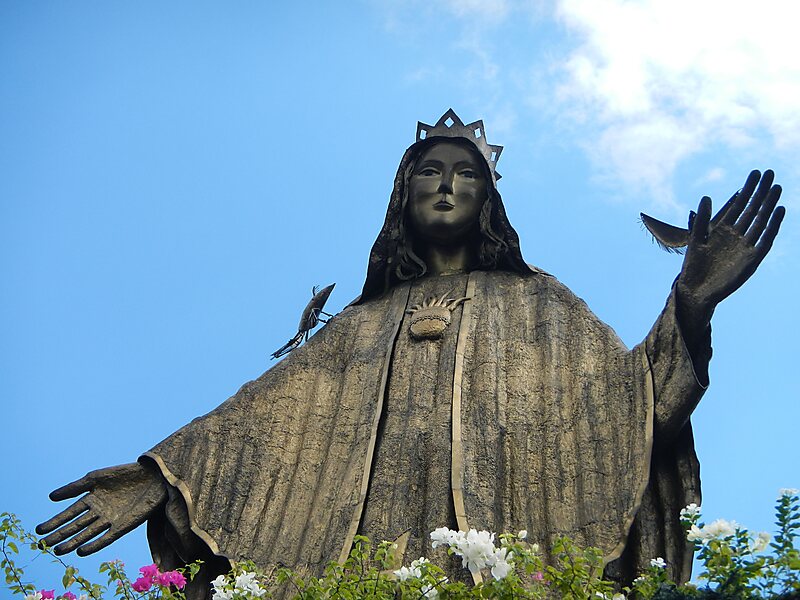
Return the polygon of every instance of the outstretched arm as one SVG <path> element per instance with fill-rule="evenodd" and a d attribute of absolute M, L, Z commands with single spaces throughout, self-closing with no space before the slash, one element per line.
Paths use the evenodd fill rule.
<path fill-rule="evenodd" d="M 710 340 L 710 321 L 717 304 L 737 290 L 755 271 L 770 249 L 779 229 L 785 210 L 777 205 L 782 189 L 773 183 L 774 174 L 768 170 L 763 175 L 753 170 L 741 191 L 730 199 L 712 220 L 711 198 L 705 197 L 701 200 L 692 228 L 683 266 L 665 310 L 646 340 L 656 391 L 655 426 L 661 439 L 668 438 L 679 430 L 690 416 L 708 383 L 707 368 L 711 353 Z"/>
<path fill-rule="evenodd" d="M 41 535 L 49 534 L 43 540 L 58 556 L 76 550 L 78 555 L 85 556 L 98 551 L 142 524 L 167 499 L 167 490 L 161 475 L 152 469 L 137 462 L 93 471 L 81 478 L 53 491 L 50 495 L 51 500 L 60 501 L 86 493 L 68 508 L 36 527 L 36 532 Z"/>

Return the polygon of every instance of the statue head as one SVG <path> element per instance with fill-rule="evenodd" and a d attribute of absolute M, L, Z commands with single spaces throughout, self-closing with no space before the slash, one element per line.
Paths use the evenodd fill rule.
<path fill-rule="evenodd" d="M 521 256 L 518 237 L 508 221 L 496 183 L 499 177 L 494 168 L 503 147 L 487 145 L 480 120 L 465 126 L 450 109 L 433 127 L 419 123 L 417 134 L 418 141 L 406 150 L 398 169 L 384 225 L 371 251 L 367 277 L 359 302 L 380 295 L 398 283 L 424 276 L 430 271 L 425 261 L 426 251 L 432 245 L 440 246 L 461 245 L 469 251 L 470 259 L 467 270 L 508 270 L 527 274 L 532 272 Z"/>
<path fill-rule="evenodd" d="M 399 211 L 396 220 L 396 246 L 394 256 L 388 258 L 394 267 L 394 274 L 398 281 L 410 280 L 424 275 L 429 271 L 425 262 L 426 246 L 467 245 L 472 256 L 470 268 L 491 270 L 496 268 L 499 257 L 509 249 L 503 235 L 492 227 L 492 210 L 498 206 L 499 196 L 488 164 L 472 143 L 462 138 L 431 137 L 415 144 L 403 172 Z"/>

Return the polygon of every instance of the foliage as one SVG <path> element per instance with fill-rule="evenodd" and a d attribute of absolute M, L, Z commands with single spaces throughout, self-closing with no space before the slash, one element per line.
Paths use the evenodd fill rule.
<path fill-rule="evenodd" d="M 754 535 L 736 523 L 720 519 L 708 524 L 702 523 L 700 507 L 688 505 L 680 516 L 703 568 L 697 584 L 677 585 L 668 579 L 667 563 L 656 557 L 631 587 L 617 590 L 612 582 L 603 579 L 603 557 L 597 548 L 579 548 L 567 537 L 555 540 L 546 563 L 537 544 L 526 542 L 527 532 L 499 535 L 499 545 L 495 545 L 495 534 L 483 531 L 456 532 L 442 527 L 431 533 L 432 547 L 445 546 L 449 554 L 461 558 L 463 567 L 483 579 L 476 586 L 448 580 L 444 570 L 422 557 L 403 567 L 396 555 L 397 546 L 385 541 L 374 547 L 367 538 L 358 536 L 345 563 L 330 563 L 319 579 L 282 566 L 266 572 L 247 562 L 236 563 L 231 572 L 212 581 L 213 600 L 249 600 L 281 596 L 305 600 L 374 598 L 379 599 L 530 599 L 621 600 L 625 598 L 648 600 L 717 600 L 753 598 L 787 599 L 800 597 L 800 553 L 794 544 L 800 529 L 800 491 L 788 489 L 781 490 L 776 507 L 777 532 L 773 540 L 764 532 Z M 0 550 L 7 589 L 30 600 L 88 600 L 114 597 L 129 600 L 185 600 L 185 586 L 199 571 L 201 563 L 193 563 L 184 570 L 160 572 L 155 564 L 140 568 L 138 577 L 132 582 L 120 560 L 103 563 L 99 570 L 106 575 L 107 585 L 94 584 L 81 576 L 77 569 L 65 563 L 37 538 L 24 530 L 14 514 L 0 514 Z M 40 589 L 25 579 L 24 569 L 14 562 L 21 546 L 49 556 L 64 568 L 63 591 Z"/>
<path fill-rule="evenodd" d="M 185 595 L 181 592 L 187 581 L 193 579 L 200 567 L 199 563 L 190 565 L 184 570 L 160 572 L 154 564 L 140 568 L 140 577 L 132 583 L 125 570 L 124 563 L 118 560 L 101 563 L 99 571 L 106 575 L 106 585 L 96 584 L 81 576 L 77 568 L 67 564 L 43 542 L 24 529 L 15 515 L 4 512 L 0 514 L 0 552 L 2 556 L 0 567 L 4 570 L 6 587 L 16 595 L 22 595 L 27 600 L 97 600 L 113 597 L 129 600 L 185 600 Z M 54 589 L 37 589 L 32 582 L 26 581 L 23 569 L 16 564 L 14 557 L 18 555 L 20 546 L 26 547 L 33 552 L 48 556 L 63 567 L 64 571 L 61 581 L 64 591 L 56 594 Z"/>

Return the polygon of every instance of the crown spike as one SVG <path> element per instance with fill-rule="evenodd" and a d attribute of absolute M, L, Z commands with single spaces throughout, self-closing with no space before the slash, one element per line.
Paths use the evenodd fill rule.
<path fill-rule="evenodd" d="M 473 143 L 486 160 L 495 180 L 499 180 L 501 176 L 496 171 L 496 165 L 504 146 L 487 144 L 485 132 L 485 128 L 482 120 L 476 120 L 466 126 L 452 108 L 449 108 L 439 119 L 434 126 L 419 121 L 417 127 L 416 142 L 433 137 L 446 137 L 453 138 L 458 137 L 466 139 Z"/>

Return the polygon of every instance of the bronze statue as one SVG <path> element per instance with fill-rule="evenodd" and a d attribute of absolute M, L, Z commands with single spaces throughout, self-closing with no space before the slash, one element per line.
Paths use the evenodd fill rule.
<path fill-rule="evenodd" d="M 201 557 L 207 563 L 194 594 L 204 597 L 204 584 L 235 560 L 250 559 L 265 567 L 279 562 L 318 574 L 328 561 L 345 557 L 357 532 L 378 540 L 402 540 L 406 557 L 433 556 L 442 563 L 453 559 L 430 547 L 428 533 L 438 526 L 509 531 L 524 529 L 545 548 L 561 533 L 605 551 L 607 576 L 627 582 L 655 556 L 665 557 L 672 577 L 688 580 L 692 558 L 677 516 L 683 505 L 699 501 L 699 477 L 689 417 L 708 384 L 710 322 L 715 306 L 749 279 L 770 249 L 784 215 L 772 171 L 754 172 L 711 222 L 711 199 L 703 197 L 692 224 L 684 263 L 663 310 L 643 342 L 631 350 L 558 280 L 525 262 L 496 185 L 500 147 L 488 145 L 481 120 L 465 126 L 451 109 L 433 126 L 419 124 L 416 141 L 401 159 L 383 228 L 373 246 L 362 295 L 289 356 L 204 417 L 199 417 L 130 464 L 94 471 L 50 494 L 54 501 L 86 495 L 36 529 L 58 553 L 91 554 L 147 520 L 151 551 L 162 568 L 172 568 Z"/>

